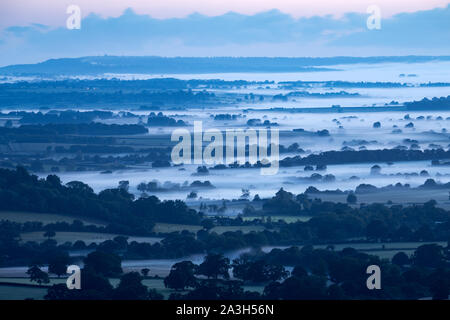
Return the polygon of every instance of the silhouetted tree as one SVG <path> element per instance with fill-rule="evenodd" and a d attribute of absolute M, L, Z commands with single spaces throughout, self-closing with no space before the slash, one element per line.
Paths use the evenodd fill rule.
<path fill-rule="evenodd" d="M 346 198 L 347 203 L 351 204 L 355 204 L 357 202 L 357 198 L 355 194 L 354 193 L 350 193 L 349 195 L 348 193 L 347 200 Z"/>
<path fill-rule="evenodd" d="M 86 270 L 90 270 L 96 273 L 107 277 L 112 276 L 116 276 L 122 273 L 121 262 L 121 258 L 117 255 L 113 253 L 98 251 L 94 251 L 87 256 L 84 260 Z"/>
<path fill-rule="evenodd" d="M 148 292 L 147 287 L 142 284 L 142 277 L 139 273 L 135 272 L 125 273 L 121 278 L 118 287 L 114 291 L 113 296 L 115 299 L 124 300 L 144 300 L 148 299 Z"/>
<path fill-rule="evenodd" d="M 398 252 L 393 256 L 392 261 L 392 263 L 397 265 L 399 266 L 403 266 L 407 264 L 409 264 L 410 260 L 408 256 L 403 252 Z"/>
<path fill-rule="evenodd" d="M 199 266 L 197 270 L 197 274 L 205 275 L 209 278 L 213 278 L 217 279 L 220 276 L 228 280 L 229 276 L 230 262 L 228 258 L 223 257 L 223 255 L 219 254 L 208 254 L 203 261 Z"/>
<path fill-rule="evenodd" d="M 40 269 L 39 266 L 35 265 L 33 265 L 28 269 L 26 273 L 29 275 L 31 281 L 37 282 L 40 286 L 43 283 L 47 283 L 51 282 L 49 280 L 48 274 Z"/>
<path fill-rule="evenodd" d="M 165 287 L 170 288 L 177 290 L 183 290 L 188 287 L 194 287 L 196 284 L 195 272 L 197 266 L 190 261 L 183 261 L 173 265 L 168 276 L 164 279 L 164 283 Z"/>

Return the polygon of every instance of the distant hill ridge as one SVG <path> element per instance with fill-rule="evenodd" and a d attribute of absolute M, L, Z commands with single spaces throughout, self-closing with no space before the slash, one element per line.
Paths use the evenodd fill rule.
<path fill-rule="evenodd" d="M 372 64 L 383 63 L 415 63 L 437 61 L 450 61 L 450 56 L 390 56 L 368 57 L 260 57 L 168 57 L 146 56 L 139 57 L 133 56 L 91 56 L 89 57 L 50 59 L 40 63 L 30 64 L 12 65 L 0 68 L 0 76 L 13 75 L 17 76 L 36 75 L 47 76 L 70 75 L 91 75 L 109 73 L 127 74 L 125 73 L 148 74 L 204 73 L 256 72 L 308 72 L 337 70 L 328 67 L 343 64 L 368 63 Z"/>

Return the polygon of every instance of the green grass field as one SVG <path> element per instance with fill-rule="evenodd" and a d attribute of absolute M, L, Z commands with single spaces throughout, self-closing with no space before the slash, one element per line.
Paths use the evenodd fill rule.
<path fill-rule="evenodd" d="M 265 230 L 265 227 L 261 226 L 218 226 L 211 229 L 210 232 L 216 232 L 217 234 L 221 234 L 225 232 L 229 232 L 242 231 L 242 233 L 248 233 L 254 231 L 259 232 Z"/>
<path fill-rule="evenodd" d="M 21 300 L 29 298 L 40 300 L 43 299 L 47 292 L 47 288 L 38 287 L 37 285 L 29 286 L 31 284 L 36 284 L 30 282 L 28 278 L 0 278 L 0 300 Z M 155 289 L 167 299 L 175 290 L 169 289 L 164 286 L 164 279 L 144 279 L 142 283 L 149 288 Z M 264 289 L 264 285 L 258 286 L 253 285 L 251 286 L 243 286 L 245 290 L 254 291 L 261 293 Z M 50 281 L 49 286 L 54 284 L 65 283 L 67 279 L 61 278 L 51 278 Z M 118 285 L 120 280 L 116 278 L 111 278 L 110 283 L 115 287 Z M 27 285 L 28 286 L 6 285 L 11 284 Z M 187 291 L 177 291 L 177 293 L 184 293 Z"/>
<path fill-rule="evenodd" d="M 102 233 L 84 232 L 56 232 L 54 239 L 59 243 L 72 242 L 72 243 L 78 240 L 84 241 L 87 245 L 91 243 L 100 243 L 107 240 L 110 240 L 119 235 L 115 234 Z M 22 233 L 21 236 L 22 241 L 25 242 L 29 241 L 42 242 L 48 239 L 44 237 L 44 231 L 34 232 Z M 129 242 L 135 241 L 138 242 L 154 243 L 158 242 L 163 238 L 153 237 L 141 237 L 129 236 L 128 239 Z"/>
<path fill-rule="evenodd" d="M 61 215 L 55 214 L 42 213 L 22 212 L 0 211 L 0 220 L 8 220 L 14 222 L 22 223 L 32 221 L 37 221 L 41 222 L 45 225 L 50 223 L 63 222 L 71 223 L 75 220 L 81 220 L 84 224 L 89 225 L 103 226 L 106 225 L 100 222 L 88 219 L 80 218 L 76 218 L 68 216 Z"/>
<path fill-rule="evenodd" d="M 403 252 L 410 257 L 411 257 L 415 250 L 416 249 L 402 249 L 400 250 L 377 250 L 371 251 L 373 250 L 367 251 L 360 251 L 368 254 L 377 256 L 381 259 L 386 259 L 391 260 L 394 256 L 396 254 L 399 252 Z"/>
<path fill-rule="evenodd" d="M 80 219 L 62 215 L 42 213 L 18 212 L 0 211 L 0 220 L 7 220 L 20 223 L 32 221 L 37 221 L 41 222 L 45 225 L 50 223 L 63 222 L 71 223 L 76 219 L 80 220 L 86 225 L 104 226 L 105 225 L 97 221 L 86 219 Z M 118 235 L 84 232 L 58 232 L 54 239 L 59 243 L 63 243 L 67 241 L 72 242 L 78 240 L 82 240 L 88 243 L 97 243 L 114 238 Z M 185 230 L 195 233 L 202 229 L 202 226 L 194 225 L 173 224 L 163 223 L 156 223 L 153 231 L 157 233 L 164 233 L 179 232 Z M 217 226 L 210 231 L 220 234 L 229 231 L 236 231 L 240 230 L 245 233 L 253 231 L 261 231 L 265 228 L 261 226 Z M 32 232 L 21 234 L 23 241 L 36 241 L 40 242 L 44 241 L 43 232 Z M 143 237 L 129 237 L 129 241 L 148 242 L 153 243 L 160 240 L 159 238 Z M 306 217 L 286 217 L 280 216 L 272 219 L 283 219 L 287 222 L 300 220 Z M 245 217 L 246 220 L 252 220 L 261 217 Z"/>
<path fill-rule="evenodd" d="M 46 288 L 35 286 L 12 286 L 5 285 L 6 283 L 27 285 L 31 285 L 36 284 L 30 282 L 28 278 L 0 278 L 0 282 L 4 284 L 0 284 L 0 300 L 22 300 L 28 298 L 28 297 L 36 299 L 43 299 L 43 298 L 47 292 Z M 164 279 L 144 279 L 142 283 L 149 288 L 156 289 L 159 293 L 163 294 L 165 298 L 168 298 L 169 296 L 174 290 L 166 288 L 164 285 Z M 63 278 L 59 279 L 55 278 L 51 278 L 48 286 L 55 284 L 61 283 L 65 283 L 66 279 Z M 113 278 L 109 280 L 111 284 L 115 287 L 119 284 L 120 280 L 117 278 Z"/>
<path fill-rule="evenodd" d="M 202 229 L 202 226 L 190 225 L 174 224 L 160 223 L 156 223 L 153 229 L 154 232 L 159 233 L 166 233 L 177 232 L 185 230 L 196 233 L 198 231 Z"/>
<path fill-rule="evenodd" d="M 437 200 L 438 206 L 448 210 L 450 207 L 449 195 L 447 189 L 411 189 L 409 190 L 387 190 L 378 192 L 361 194 L 357 194 L 357 203 L 385 203 L 390 200 L 395 204 L 401 204 L 405 205 L 416 204 L 422 204 L 432 199 Z M 346 203 L 347 194 L 333 194 L 314 193 L 310 194 L 310 198 L 319 198 L 323 201 L 339 202 Z"/>
<path fill-rule="evenodd" d="M 16 286 L 0 285 L 0 300 L 19 300 L 30 299 L 41 300 L 47 294 L 47 289 L 43 288 L 35 287 L 37 288 L 29 287 L 20 287 Z"/>
<path fill-rule="evenodd" d="M 270 217 L 273 222 L 275 222 L 279 220 L 281 220 L 287 223 L 294 223 L 299 221 L 303 222 L 307 222 L 312 218 L 308 216 L 283 216 L 271 215 L 273 216 L 244 216 L 241 218 L 245 221 L 252 221 L 258 219 L 260 219 L 266 222 L 268 218 L 269 217 Z"/>
<path fill-rule="evenodd" d="M 350 247 L 358 250 L 370 252 L 386 251 L 391 250 L 414 250 L 422 245 L 429 244 L 437 244 L 445 247 L 447 245 L 446 242 L 440 241 L 442 242 L 394 242 L 366 243 L 360 242 L 362 243 L 357 243 L 339 244 L 333 245 L 335 250 L 339 251 L 345 248 Z M 326 248 L 328 245 L 317 245 L 313 248 Z"/>
<path fill-rule="evenodd" d="M 160 223 L 156 223 L 153 231 L 157 233 L 164 233 L 177 232 L 185 230 L 195 233 L 204 228 L 202 226 L 190 225 L 174 224 Z M 255 231 L 263 231 L 265 227 L 261 226 L 218 226 L 211 229 L 210 232 L 215 232 L 219 234 L 229 231 L 241 231 L 244 233 Z"/>

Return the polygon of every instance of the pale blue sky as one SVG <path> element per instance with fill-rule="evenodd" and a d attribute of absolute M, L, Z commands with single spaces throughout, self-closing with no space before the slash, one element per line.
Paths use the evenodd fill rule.
<path fill-rule="evenodd" d="M 2 0 L 0 14 L 0 65 L 37 62 L 51 58 L 109 54 L 114 55 L 210 56 L 326 56 L 345 55 L 362 56 L 385 55 L 450 55 L 450 8 L 447 1 L 378 1 L 382 14 L 382 30 L 367 30 L 366 23 L 368 15 L 365 11 L 367 4 L 374 1 L 354 0 L 342 2 L 317 0 L 305 7 L 305 1 L 261 1 L 247 0 L 222 2 L 201 0 L 183 1 L 179 0 L 153 1 L 79 1 L 83 15 L 81 30 L 69 30 L 65 28 L 66 13 L 64 7 L 66 0 L 41 0 L 33 15 L 30 11 L 37 5 L 34 0 L 26 1 L 30 4 L 21 11 L 16 8 L 23 0 Z M 167 3 L 179 3 L 177 9 L 167 9 Z M 125 4 L 132 4 L 132 9 L 124 9 Z M 269 10 L 271 6 L 276 6 L 277 10 Z"/>

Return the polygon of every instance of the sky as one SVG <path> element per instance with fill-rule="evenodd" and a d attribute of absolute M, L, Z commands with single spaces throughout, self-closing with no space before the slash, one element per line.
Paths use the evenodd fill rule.
<path fill-rule="evenodd" d="M 331 15 L 340 16 L 348 12 L 364 13 L 369 5 L 376 5 L 383 9 L 383 14 L 387 17 L 398 13 L 432 9 L 438 7 L 445 7 L 450 2 L 446 0 L 318 0 L 191 0 L 2 0 L 0 5 L 2 10 L 0 12 L 0 27 L 15 25 L 24 25 L 34 23 L 49 25 L 57 25 L 61 26 L 65 24 L 65 10 L 70 4 L 78 5 L 82 10 L 84 16 L 95 13 L 103 17 L 119 17 L 125 9 L 132 8 L 136 13 L 149 15 L 155 18 L 163 19 L 176 17 L 180 18 L 195 12 L 210 16 L 221 15 L 230 11 L 249 15 L 273 9 L 277 9 L 294 17 L 309 17 L 317 15 Z"/>
<path fill-rule="evenodd" d="M 362 56 L 423 54 L 428 55 L 450 55 L 450 0 L 349 0 L 345 1 L 327 0 L 220 0 L 13 0 L 0 0 L 0 65 L 38 62 L 52 58 L 100 55 L 224 56 L 313 56 L 356 55 Z M 81 30 L 68 30 L 65 23 L 69 16 L 65 11 L 71 4 L 78 5 L 81 10 Z M 368 30 L 366 23 L 370 14 L 366 12 L 369 5 L 376 5 L 381 11 L 381 30 Z"/>

